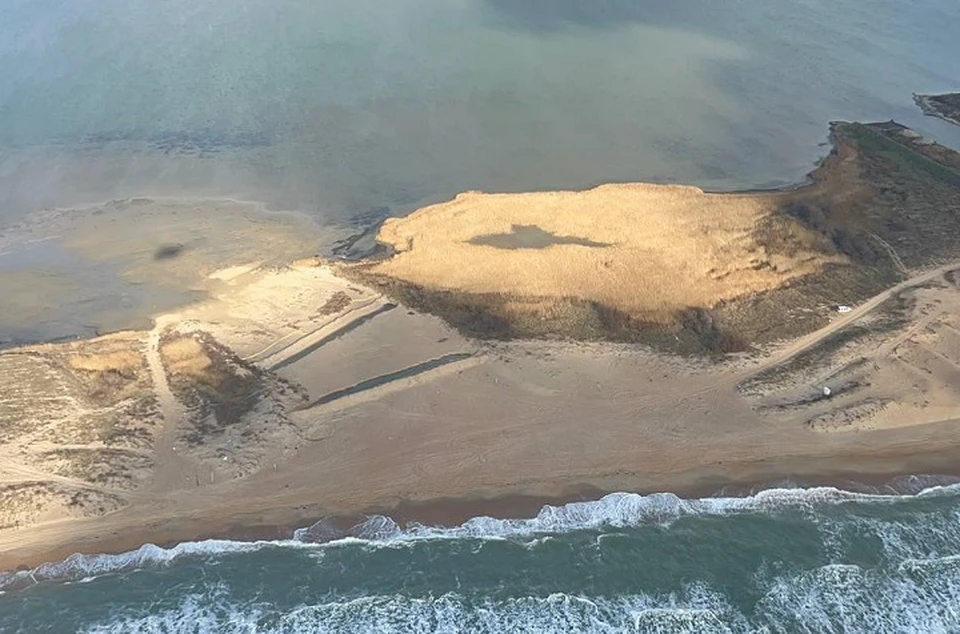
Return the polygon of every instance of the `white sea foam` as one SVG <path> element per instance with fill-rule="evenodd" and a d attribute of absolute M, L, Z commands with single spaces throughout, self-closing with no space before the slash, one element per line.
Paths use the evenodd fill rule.
<path fill-rule="evenodd" d="M 772 580 L 764 597 L 756 604 L 756 611 L 767 622 L 787 631 L 820 632 L 900 632 L 932 634 L 956 633 L 960 627 L 960 566 L 954 557 L 900 566 L 896 571 L 879 569 L 862 569 L 858 566 L 835 564 Z"/>
<path fill-rule="evenodd" d="M 170 548 L 164 548 L 151 544 L 146 544 L 134 551 L 118 554 L 103 554 L 91 555 L 75 554 L 59 562 L 43 564 L 34 569 L 0 574 L 0 589 L 14 589 L 48 581 L 73 581 L 107 574 L 127 572 L 144 568 L 157 567 L 171 564 L 177 560 L 213 556 L 218 554 L 251 552 L 266 547 L 288 546 L 293 547 L 307 547 L 308 545 L 295 541 L 269 541 L 245 542 L 226 540 L 206 540 L 198 542 L 185 542 Z"/>
<path fill-rule="evenodd" d="M 15 589 L 46 581 L 64 581 L 166 565 L 179 560 L 253 551 L 272 547 L 314 549 L 346 546 L 357 543 L 393 547 L 429 539 L 498 539 L 542 537 L 547 534 L 610 527 L 619 528 L 652 524 L 667 524 L 688 516 L 718 516 L 748 513 L 772 513 L 786 510 L 815 511 L 819 506 L 846 503 L 891 504 L 931 496 L 956 496 L 960 491 L 960 484 L 927 488 L 914 495 L 871 494 L 850 492 L 831 487 L 767 489 L 750 496 L 684 499 L 669 493 L 645 495 L 630 493 L 612 493 L 596 501 L 571 503 L 561 506 L 544 506 L 536 517 L 527 519 L 499 519 L 488 517 L 476 517 L 456 527 L 441 527 L 412 524 L 403 529 L 389 517 L 373 516 L 353 529 L 350 536 L 322 544 L 313 544 L 302 541 L 311 529 L 299 529 L 291 540 L 245 542 L 225 540 L 188 541 L 166 549 L 148 543 L 135 551 L 113 555 L 73 555 L 60 562 L 44 564 L 32 570 L 0 574 L 0 589 Z M 920 529 L 902 528 L 903 536 L 878 525 L 877 530 L 886 543 L 894 544 L 910 531 Z M 905 547 L 888 547 L 908 555 L 916 551 Z M 915 542 L 930 538 L 926 534 L 914 536 Z M 865 523 L 877 521 L 864 518 Z"/>
<path fill-rule="evenodd" d="M 207 597 L 195 595 L 185 598 L 177 608 L 154 614 L 117 615 L 109 622 L 90 627 L 86 634 L 108 634 L 127 632 L 146 634 L 188 631 L 200 634 L 276 634 L 393 633 L 430 634 L 529 632 L 548 634 L 558 633 L 693 632 L 705 634 L 747 631 L 749 624 L 721 595 L 697 584 L 680 593 L 657 597 L 638 595 L 612 599 L 555 593 L 544 597 L 522 597 L 496 601 L 488 599 L 473 601 L 453 592 L 436 597 L 413 598 L 400 595 L 371 596 L 299 606 L 282 614 L 273 613 L 263 606 L 224 608 L 223 603 L 211 601 Z"/>
<path fill-rule="evenodd" d="M 358 633 L 499 633 L 506 632 L 569 633 L 758 633 L 779 631 L 864 633 L 892 632 L 935 634 L 955 633 L 960 625 L 960 567 L 956 561 L 923 562 L 926 572 L 862 570 L 859 566 L 834 564 L 783 576 L 757 579 L 763 596 L 744 614 L 722 592 L 701 582 L 668 594 L 636 594 L 613 598 L 556 593 L 547 596 L 500 599 L 473 599 L 454 592 L 434 597 L 412 597 L 401 595 L 368 596 L 300 605 L 279 613 L 272 605 L 233 605 L 227 596 L 189 595 L 176 607 L 152 613 L 142 606 L 129 607 L 85 631 L 89 634 L 190 632 L 227 634 Z"/>
<path fill-rule="evenodd" d="M 851 502 L 874 503 L 896 503 L 925 496 L 954 495 L 960 492 L 960 485 L 930 487 L 914 495 L 869 494 L 850 492 L 831 487 L 780 489 L 768 489 L 747 497 L 722 497 L 687 500 L 670 493 L 643 495 L 631 493 L 612 493 L 596 501 L 570 503 L 562 506 L 544 506 L 536 517 L 528 519 L 499 519 L 488 517 L 473 518 L 458 527 L 440 527 L 412 524 L 403 529 L 390 518 L 376 515 L 354 529 L 354 534 L 362 538 L 397 541 L 426 539 L 493 538 L 524 537 L 532 535 L 614 527 L 627 527 L 648 524 L 669 524 L 683 517 L 775 512 L 788 509 L 809 510 L 821 505 Z"/>

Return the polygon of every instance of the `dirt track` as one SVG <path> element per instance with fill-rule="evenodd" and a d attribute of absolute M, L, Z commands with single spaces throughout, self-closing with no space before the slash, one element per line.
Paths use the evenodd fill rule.
<path fill-rule="evenodd" d="M 770 368 L 784 363 L 803 352 L 817 345 L 825 339 L 849 326 L 865 316 L 889 299 L 901 291 L 927 283 L 952 271 L 960 269 L 960 259 L 950 263 L 916 275 L 876 295 L 847 313 L 838 315 L 827 326 L 798 339 L 772 355 L 740 377 L 741 380 L 756 375 Z"/>

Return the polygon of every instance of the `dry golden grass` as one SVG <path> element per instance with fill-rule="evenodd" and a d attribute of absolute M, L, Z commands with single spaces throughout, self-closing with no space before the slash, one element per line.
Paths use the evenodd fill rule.
<path fill-rule="evenodd" d="M 172 374 L 179 374 L 196 377 L 205 377 L 210 373 L 213 362 L 207 353 L 203 345 L 192 336 L 181 336 L 165 342 L 160 346 L 160 352 L 168 372 Z"/>
<path fill-rule="evenodd" d="M 68 357 L 68 363 L 72 369 L 89 372 L 130 371 L 139 369 L 142 363 L 142 356 L 136 350 L 122 350 L 100 353 L 81 353 L 73 354 Z"/>
<path fill-rule="evenodd" d="M 604 185 L 588 191 L 511 194 L 464 193 L 451 201 L 421 209 L 405 218 L 387 220 L 377 238 L 395 249 L 396 255 L 372 267 L 373 272 L 428 288 L 473 293 L 499 293 L 512 296 L 541 297 L 568 297 L 597 302 L 644 320 L 667 322 L 683 309 L 712 307 L 721 302 L 782 286 L 786 281 L 818 271 L 827 261 L 840 261 L 840 256 L 828 256 L 815 250 L 816 236 L 782 215 L 777 218 L 782 244 L 772 244 L 770 238 L 757 239 L 761 222 L 770 217 L 781 200 L 777 196 L 761 194 L 708 194 L 695 187 L 640 184 Z M 506 248 L 476 243 L 493 240 L 502 242 L 517 226 L 532 228 L 542 238 L 546 231 L 561 242 L 540 248 Z"/>

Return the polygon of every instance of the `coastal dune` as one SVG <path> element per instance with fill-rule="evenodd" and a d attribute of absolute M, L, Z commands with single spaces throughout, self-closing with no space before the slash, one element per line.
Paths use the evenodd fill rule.
<path fill-rule="evenodd" d="M 695 187 L 645 184 L 611 184 L 580 192 L 569 191 L 513 194 L 464 193 L 449 202 L 427 207 L 404 218 L 386 220 L 377 239 L 392 248 L 395 255 L 371 268 L 371 272 L 419 285 L 465 293 L 552 298 L 571 298 L 598 303 L 639 320 L 668 323 L 680 312 L 692 308 L 712 308 L 721 302 L 782 286 L 790 280 L 821 270 L 826 263 L 845 261 L 841 255 L 825 252 L 820 237 L 790 218 L 776 216 L 778 199 L 753 195 L 708 194 Z M 775 237 L 768 229 L 777 224 Z"/>

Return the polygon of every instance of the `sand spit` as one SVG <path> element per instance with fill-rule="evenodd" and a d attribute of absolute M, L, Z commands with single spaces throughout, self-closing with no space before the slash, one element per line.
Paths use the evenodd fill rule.
<path fill-rule="evenodd" d="M 710 493 L 722 487 L 792 477 L 808 481 L 955 472 L 960 442 L 960 260 L 960 179 L 954 151 L 922 141 L 900 125 L 835 124 L 836 150 L 813 175 L 811 184 L 790 191 L 719 195 L 678 187 L 610 186 L 583 193 L 505 197 L 472 194 L 387 225 L 382 233 L 401 248 L 393 257 L 350 265 L 309 258 L 288 264 L 237 263 L 210 273 L 206 297 L 185 308 L 156 316 L 153 328 L 79 341 L 12 348 L 0 354 L 0 570 L 64 557 L 75 551 L 106 552 L 221 535 L 282 538 L 322 517 L 378 511 L 413 519 L 445 517 L 438 507 L 493 509 L 485 500 L 563 498 L 620 490 Z M 430 239 L 457 264 L 473 263 L 484 276 L 495 275 L 490 262 L 541 258 L 532 275 L 500 276 L 511 292 L 424 287 L 384 271 L 447 275 L 420 250 Z M 604 282 L 568 289 L 562 266 L 585 267 L 610 248 L 619 265 L 669 261 L 694 282 L 672 288 L 629 272 Z M 604 212 L 625 220 L 635 200 L 663 210 L 651 225 L 618 235 L 607 222 L 583 223 L 594 196 L 621 201 Z M 471 219 L 476 204 L 494 204 L 491 221 Z M 449 265 L 451 280 L 491 283 Z M 553 296 L 521 295 L 548 278 Z M 419 224 L 433 213 L 441 216 L 436 237 Z M 720 356 L 725 345 L 738 340 L 748 352 Z M 707 266 L 676 248 L 702 249 Z M 464 231 L 445 215 L 462 210 Z M 731 274 L 717 280 L 707 272 L 725 267 Z M 497 210 L 505 199 L 518 218 Z M 635 277 L 647 294 L 629 291 Z M 648 235 L 653 247 L 642 250 L 640 236 Z M 554 202 L 570 217 L 556 218 Z"/>
<path fill-rule="evenodd" d="M 785 191 L 713 195 L 691 187 L 638 184 L 606 185 L 588 191 L 517 194 L 468 193 L 384 224 L 378 238 L 391 252 L 381 260 L 343 267 L 343 273 L 374 286 L 402 302 L 442 316 L 468 335 L 486 338 L 561 336 L 584 340 L 639 341 L 673 352 L 728 352 L 799 335 L 824 325 L 827 306 L 862 301 L 919 268 L 949 259 L 955 249 L 948 237 L 960 231 L 960 157 L 951 149 L 926 142 L 898 124 L 835 124 L 832 128 L 835 150 L 811 176 L 809 185 Z"/>
<path fill-rule="evenodd" d="M 960 125 L 960 93 L 946 93 L 948 94 L 931 95 L 914 94 L 914 100 L 924 113 L 928 115 L 937 117 L 956 125 Z"/>

